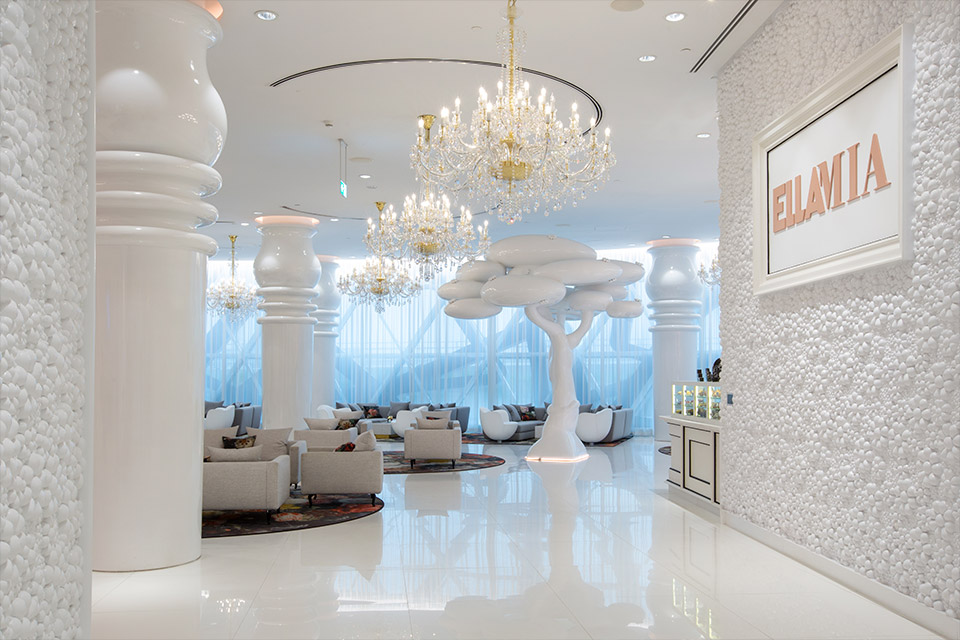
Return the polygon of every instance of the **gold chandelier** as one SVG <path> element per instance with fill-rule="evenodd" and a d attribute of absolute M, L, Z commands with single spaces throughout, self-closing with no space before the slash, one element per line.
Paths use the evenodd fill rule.
<path fill-rule="evenodd" d="M 383 233 L 383 227 L 377 228 L 370 219 L 365 241 L 372 254 L 365 261 L 364 265 L 339 279 L 338 288 L 342 293 L 351 296 L 360 304 L 373 304 L 377 313 L 382 313 L 387 305 L 400 304 L 421 290 L 421 285 L 410 277 L 408 263 L 403 260 L 391 258 L 388 249 L 393 239 Z M 376 206 L 381 213 L 381 222 L 384 218 L 384 202 L 377 202 Z"/>
<path fill-rule="evenodd" d="M 397 259 L 407 259 L 417 265 L 420 278 L 426 281 L 431 280 L 437 271 L 473 258 L 485 252 L 490 243 L 487 231 L 488 222 L 478 225 L 475 232 L 472 223 L 472 215 L 468 209 L 461 207 L 459 221 L 455 223 L 448 196 L 436 193 L 427 183 L 420 194 L 410 194 L 405 199 L 403 210 L 399 218 L 391 205 L 385 212 L 379 202 L 380 214 L 379 227 L 369 220 L 365 243 L 371 252 L 375 251 L 377 242 L 385 242 L 387 255 Z"/>
<path fill-rule="evenodd" d="M 231 263 L 229 279 L 223 279 L 208 289 L 207 294 L 207 305 L 210 310 L 232 322 L 241 321 L 254 313 L 257 305 L 256 289 L 237 280 L 236 273 L 235 244 L 238 235 L 230 235 L 231 247 Z"/>
<path fill-rule="evenodd" d="M 482 86 L 469 126 L 462 121 L 459 97 L 452 113 L 445 106 L 440 113 L 439 129 L 431 139 L 435 116 L 421 116 L 417 141 L 411 152 L 411 163 L 419 179 L 430 182 L 479 208 L 496 209 L 500 219 L 510 224 L 520 220 L 523 215 L 543 208 L 545 214 L 558 210 L 570 200 L 574 208 L 589 190 L 596 191 L 608 178 L 609 170 L 616 162 L 610 147 L 610 130 L 606 129 L 603 139 L 598 137 L 595 118 L 586 133 L 581 133 L 576 103 L 572 104 L 569 123 L 565 126 L 558 117 L 554 99 L 542 88 L 536 100 L 530 96 L 529 83 L 523 80 L 520 57 L 525 41 L 525 33 L 516 27 L 516 0 L 508 0 L 507 14 L 508 26 L 498 35 L 498 46 L 502 53 L 502 68 L 496 98 L 491 101 Z"/>

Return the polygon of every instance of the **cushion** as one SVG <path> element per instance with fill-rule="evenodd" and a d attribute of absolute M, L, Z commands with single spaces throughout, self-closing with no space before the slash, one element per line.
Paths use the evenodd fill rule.
<path fill-rule="evenodd" d="M 388 417 L 396 417 L 397 413 L 402 410 L 410 410 L 410 402 L 391 402 L 389 410 Z"/>
<path fill-rule="evenodd" d="M 422 403 L 418 404 L 414 403 L 410 403 L 409 408 L 411 410 L 415 410 L 421 408 L 425 408 L 429 409 L 429 405 L 427 404 Z"/>
<path fill-rule="evenodd" d="M 340 419 L 338 422 L 337 429 L 341 430 L 345 430 L 354 427 L 359 423 L 359 419 L 355 418 L 348 419 Z"/>
<path fill-rule="evenodd" d="M 535 419 L 539 421 L 545 421 L 547 417 L 547 411 L 546 407 L 534 407 Z"/>
<path fill-rule="evenodd" d="M 385 417 L 380 414 L 379 405 L 361 405 L 363 412 L 363 417 L 367 419 L 373 419 Z"/>
<path fill-rule="evenodd" d="M 210 449 L 208 459 L 211 463 L 223 462 L 261 461 L 262 446 L 253 446 L 244 448 L 232 449 L 228 449 L 214 448 Z"/>
<path fill-rule="evenodd" d="M 257 444 L 263 447 L 261 455 L 261 460 L 272 460 L 281 455 L 286 455 L 288 452 L 286 443 L 291 438 L 292 430 L 288 428 L 270 429 L 251 429 L 247 432 L 257 437 Z"/>
<path fill-rule="evenodd" d="M 451 420 L 452 415 L 452 411 L 426 411 L 423 417 L 430 419 L 438 419 L 447 421 Z"/>
<path fill-rule="evenodd" d="M 349 408 L 353 411 L 361 411 L 362 413 L 362 409 L 360 405 L 356 403 L 348 403 Z"/>
<path fill-rule="evenodd" d="M 372 451 L 377 448 L 375 435 L 370 431 L 366 431 L 357 437 L 355 443 L 355 451 Z"/>
<path fill-rule="evenodd" d="M 505 404 L 504 407 L 507 410 L 510 420 L 516 422 L 521 421 L 519 413 L 515 405 L 509 404 Z"/>
<path fill-rule="evenodd" d="M 504 405 L 494 405 L 493 408 L 493 410 L 506 410 Z M 509 419 L 509 414 L 508 417 Z"/>
<path fill-rule="evenodd" d="M 434 418 L 421 418 L 417 417 L 417 429 L 447 429 L 449 426 L 449 420 Z"/>
<path fill-rule="evenodd" d="M 205 430 L 203 431 L 205 448 L 224 448 L 222 437 L 235 437 L 237 434 L 238 427 L 234 426 L 222 429 Z"/>
<path fill-rule="evenodd" d="M 338 402 L 335 403 L 337 409 L 342 409 L 349 408 L 346 404 L 338 401 Z"/>
<path fill-rule="evenodd" d="M 334 430 L 338 427 L 340 420 L 336 418 L 303 418 L 309 429 L 314 430 Z"/>
<path fill-rule="evenodd" d="M 254 446 L 256 439 L 256 435 L 245 435 L 247 436 L 236 437 L 224 436 L 222 437 L 223 449 L 234 449 L 251 448 Z"/>
<path fill-rule="evenodd" d="M 354 442 L 347 442 L 335 448 L 334 451 L 339 452 L 349 452 L 355 450 L 356 446 Z"/>
<path fill-rule="evenodd" d="M 518 405 L 517 407 L 520 417 L 520 421 L 532 421 L 537 420 L 536 414 L 532 406 L 526 406 Z"/>
<path fill-rule="evenodd" d="M 445 404 L 441 404 L 441 408 L 454 408 L 456 407 L 456 403 L 443 403 Z"/>
<path fill-rule="evenodd" d="M 579 408 L 579 413 L 590 413 L 592 409 L 592 404 L 581 404 Z"/>
<path fill-rule="evenodd" d="M 333 412 L 335 418 L 342 419 L 361 419 L 364 417 L 362 410 L 342 409 L 335 409 Z"/>

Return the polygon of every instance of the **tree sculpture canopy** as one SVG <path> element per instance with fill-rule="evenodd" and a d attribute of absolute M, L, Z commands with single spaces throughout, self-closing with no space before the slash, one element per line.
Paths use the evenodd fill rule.
<path fill-rule="evenodd" d="M 567 461 L 586 458 L 586 450 L 575 433 L 579 404 L 575 396 L 572 368 L 572 351 L 581 341 L 599 312 L 617 318 L 633 318 L 641 315 L 644 309 L 639 301 L 629 300 L 627 286 L 641 280 L 645 272 L 640 264 L 597 257 L 596 250 L 579 242 L 550 235 L 519 235 L 496 242 L 486 251 L 485 260 L 472 260 L 459 268 L 455 279 L 438 288 L 438 296 L 449 301 L 443 310 L 448 316 L 464 319 L 479 319 L 496 315 L 505 307 L 523 307 L 528 318 L 546 332 L 551 341 L 549 375 L 552 387 L 553 398 L 540 440 L 531 447 L 527 459 Z M 567 321 L 580 322 L 570 334 L 566 330 Z"/>

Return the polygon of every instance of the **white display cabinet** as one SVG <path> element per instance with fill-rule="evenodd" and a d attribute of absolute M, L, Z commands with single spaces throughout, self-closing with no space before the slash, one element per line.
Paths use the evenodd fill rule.
<path fill-rule="evenodd" d="M 712 511 L 719 511 L 719 496 L 718 479 L 720 475 L 719 462 L 721 387 L 719 383 L 707 382 L 677 382 L 672 385 L 672 414 L 661 417 L 668 423 L 671 443 L 671 461 L 668 476 L 668 483 L 671 494 L 684 499 L 692 500 L 700 506 Z"/>

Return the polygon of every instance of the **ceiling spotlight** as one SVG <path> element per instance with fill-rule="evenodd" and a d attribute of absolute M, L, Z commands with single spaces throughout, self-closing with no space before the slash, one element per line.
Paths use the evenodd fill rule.
<path fill-rule="evenodd" d="M 638 57 L 638 61 L 643 62 L 651 62 L 655 60 L 656 60 L 656 56 L 652 55 L 643 55 Z"/>
<path fill-rule="evenodd" d="M 339 218 L 330 218 L 330 222 L 338 222 L 339 220 Z"/>
<path fill-rule="evenodd" d="M 250 223 L 248 222 L 242 222 L 241 221 L 240 226 L 249 226 Z"/>
<path fill-rule="evenodd" d="M 701 132 L 696 135 L 697 138 L 709 138 L 711 134 L 706 132 Z"/>
<path fill-rule="evenodd" d="M 676 12 L 665 15 L 665 19 L 668 21 L 673 22 L 679 22 L 685 18 L 685 14 L 681 12 Z"/>
<path fill-rule="evenodd" d="M 272 21 L 278 18 L 278 14 L 272 11 L 268 10 L 255 10 L 255 16 L 261 20 L 266 21 Z"/>
<path fill-rule="evenodd" d="M 369 174 L 359 174 L 358 178 L 359 177 L 361 179 L 370 179 L 372 176 Z"/>

